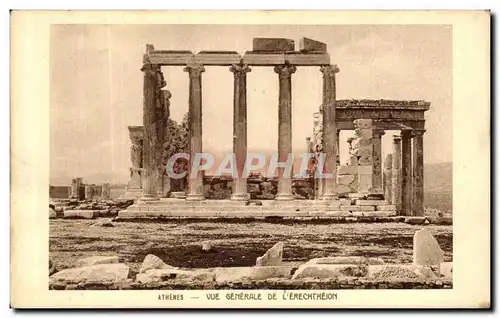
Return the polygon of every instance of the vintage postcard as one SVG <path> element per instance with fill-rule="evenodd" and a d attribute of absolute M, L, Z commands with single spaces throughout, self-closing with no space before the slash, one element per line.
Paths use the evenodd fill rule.
<path fill-rule="evenodd" d="M 367 12 L 249 12 L 32 12 L 12 12 L 12 118 L 11 305 L 16 308 L 481 308 L 490 308 L 490 148 L 490 69 L 490 13 L 485 11 Z"/>

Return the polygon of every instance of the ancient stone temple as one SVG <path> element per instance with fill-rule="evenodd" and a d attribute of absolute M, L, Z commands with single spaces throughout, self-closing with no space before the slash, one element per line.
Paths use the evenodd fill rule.
<path fill-rule="evenodd" d="M 349 146 L 349 161 L 344 165 L 340 165 L 337 171 L 337 194 L 342 197 L 348 197 L 365 196 L 376 199 L 384 199 L 394 207 L 401 215 L 423 215 L 423 136 L 425 132 L 425 111 L 429 110 L 430 103 L 423 101 L 364 100 L 363 100 L 336 100 L 336 112 L 337 142 L 341 130 L 355 130 L 355 137 L 348 140 Z M 381 138 L 388 130 L 401 132 L 393 137 L 393 152 L 387 155 L 384 170 L 382 166 L 382 147 Z M 314 124 L 313 135 L 317 137 L 317 132 L 322 130 L 321 124 L 322 106 L 320 111 L 314 115 Z M 321 152 L 323 142 L 321 138 L 315 137 L 316 151 Z M 324 190 L 319 185 L 316 190 L 319 197 Z"/>
<path fill-rule="evenodd" d="M 147 45 L 143 60 L 143 127 L 128 127 L 132 143 L 130 177 L 127 196 L 138 198 L 135 204 L 119 214 L 119 218 L 164 217 L 239 217 L 252 216 L 319 217 L 386 216 L 395 215 L 397 211 L 403 215 L 420 214 L 423 210 L 423 152 L 424 112 L 430 108 L 428 102 L 346 100 L 336 101 L 336 78 L 340 68 L 331 64 L 326 44 L 307 38 L 301 39 L 299 50 L 295 50 L 295 42 L 289 39 L 267 38 L 256 38 L 253 42 L 253 50 L 242 55 L 233 51 L 202 51 L 196 54 L 189 51 L 157 50 L 151 45 Z M 279 86 L 278 113 L 278 162 L 285 162 L 292 151 L 292 89 L 291 80 L 299 67 L 317 67 L 323 80 L 321 110 L 316 115 L 312 139 L 307 139 L 307 148 L 316 153 L 315 163 L 321 160 L 322 174 L 333 176 L 316 180 L 315 200 L 296 200 L 292 190 L 292 178 L 286 177 L 282 166 L 277 169 L 277 192 L 273 200 L 265 200 L 259 205 L 249 205 L 248 183 L 243 173 L 247 156 L 247 124 L 247 102 L 247 79 L 252 67 L 272 67 L 277 76 Z M 232 195 L 230 200 L 205 200 L 202 172 L 189 176 L 186 196 L 169 196 L 168 182 L 165 172 L 163 152 L 169 112 L 169 92 L 161 70 L 161 66 L 181 66 L 187 74 L 186 81 L 189 86 L 189 167 L 193 166 L 196 153 L 203 153 L 202 136 L 202 75 L 211 66 L 227 66 L 234 76 L 233 97 L 233 149 L 236 165 L 237 174 L 232 183 Z M 401 153 L 392 155 L 391 180 L 384 180 L 382 166 L 381 137 L 385 130 L 401 130 Z M 344 166 L 339 164 L 339 134 L 341 130 L 355 130 L 355 138 L 351 140 L 350 163 Z M 399 198 L 394 188 L 401 185 L 401 209 L 397 206 Z M 387 201 L 387 188 L 391 188 L 391 202 Z M 399 159 L 401 169 L 396 169 Z"/>

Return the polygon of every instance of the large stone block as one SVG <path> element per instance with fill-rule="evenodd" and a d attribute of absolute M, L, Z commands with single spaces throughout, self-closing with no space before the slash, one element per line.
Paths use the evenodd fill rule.
<path fill-rule="evenodd" d="M 195 55 L 195 61 L 203 65 L 226 65 L 239 64 L 241 60 L 241 56 L 237 52 L 229 51 L 201 51 Z"/>
<path fill-rule="evenodd" d="M 57 213 L 53 209 L 49 207 L 49 219 L 52 219 L 57 218 Z"/>
<path fill-rule="evenodd" d="M 278 242 L 271 248 L 262 256 L 257 258 L 256 262 L 256 266 L 280 266 L 282 265 L 283 243 L 284 242 Z"/>
<path fill-rule="evenodd" d="M 395 205 L 378 205 L 377 207 L 376 205 L 376 210 L 379 211 L 396 211 L 396 209 Z"/>
<path fill-rule="evenodd" d="M 354 190 L 348 185 L 346 185 L 340 184 L 336 186 L 336 193 L 339 194 L 347 194 L 353 192 Z"/>
<path fill-rule="evenodd" d="M 343 205 L 339 208 L 343 211 L 354 211 L 352 212 L 357 211 L 355 212 L 360 211 L 360 207 L 359 206 L 351 205 Z"/>
<path fill-rule="evenodd" d="M 372 206 L 364 205 L 362 206 L 358 206 L 360 209 L 360 211 L 368 212 L 373 211 L 375 211 L 375 206 Z"/>
<path fill-rule="evenodd" d="M 340 166 L 339 167 L 337 173 L 339 176 L 342 175 L 356 175 L 358 172 L 358 166 L 356 165 L 342 165 Z"/>
<path fill-rule="evenodd" d="M 373 173 L 373 166 L 371 165 L 361 165 L 357 166 L 357 173 L 361 175 L 372 175 Z"/>
<path fill-rule="evenodd" d="M 393 265 L 395 264 L 387 264 L 383 265 L 369 265 L 368 268 L 367 278 L 370 279 L 384 281 L 415 281 L 433 279 L 437 278 L 431 267 L 427 266 L 420 266 L 403 264 Z"/>
<path fill-rule="evenodd" d="M 279 65 L 285 63 L 285 53 L 261 53 L 247 52 L 243 57 L 243 63 L 250 65 L 262 66 Z"/>
<path fill-rule="evenodd" d="M 356 206 L 357 205 L 364 206 L 370 205 L 375 206 L 383 206 L 388 205 L 388 202 L 384 200 L 361 200 L 359 199 L 355 201 Z"/>
<path fill-rule="evenodd" d="M 62 270 L 50 276 L 50 283 L 59 282 L 71 283 L 90 282 L 110 282 L 115 283 L 124 281 L 128 278 L 129 272 L 129 267 L 123 264 L 101 264 L 97 265 L 87 266 Z"/>
<path fill-rule="evenodd" d="M 359 193 L 369 193 L 372 186 L 372 175 L 358 175 L 357 182 L 358 180 L 358 185 L 357 189 Z"/>
<path fill-rule="evenodd" d="M 185 65 L 193 61 L 194 57 L 193 53 L 189 51 L 159 50 L 160 51 L 150 51 L 147 55 L 148 62 L 152 64 L 169 65 Z"/>
<path fill-rule="evenodd" d="M 91 219 L 99 216 L 100 211 L 98 210 L 66 210 L 62 213 L 64 213 L 64 218 L 82 218 Z"/>
<path fill-rule="evenodd" d="M 169 268 L 167 269 L 150 269 L 145 272 L 139 273 L 136 277 L 136 281 L 143 284 L 154 283 L 159 283 L 167 280 L 176 279 L 192 281 L 200 281 L 211 282 L 215 280 L 215 273 L 211 270 L 207 269 L 187 270 L 183 270 L 175 268 Z"/>
<path fill-rule="evenodd" d="M 160 258 L 155 255 L 151 254 L 148 254 L 144 259 L 139 270 L 140 273 L 142 273 L 152 269 L 170 269 L 175 268 L 163 262 Z"/>
<path fill-rule="evenodd" d="M 89 266 L 93 265 L 106 264 L 115 264 L 119 262 L 119 260 L 118 256 L 93 256 L 91 257 L 83 258 L 76 261 L 75 266 L 76 267 Z"/>
<path fill-rule="evenodd" d="M 358 256 L 339 256 L 335 257 L 331 257 L 315 258 L 306 263 L 313 264 L 331 264 L 329 265 L 336 264 L 362 264 L 379 265 L 384 264 L 383 259 L 379 258 L 368 257 Z"/>
<path fill-rule="evenodd" d="M 429 230 L 425 228 L 416 232 L 413 239 L 413 264 L 418 265 L 422 265 L 439 266 L 443 260 L 444 254 L 439 245 L 437 241 L 432 235 Z"/>
<path fill-rule="evenodd" d="M 285 58 L 290 64 L 300 66 L 317 66 L 330 64 L 330 56 L 327 54 L 316 54 L 296 52 L 285 53 Z"/>
<path fill-rule="evenodd" d="M 216 268 L 214 269 L 216 282 L 219 283 L 239 281 L 246 280 L 263 280 L 273 278 L 289 278 L 292 276 L 291 273 L 293 266 L 263 266 L 259 267 L 234 267 Z"/>
<path fill-rule="evenodd" d="M 359 264 L 356 265 L 352 264 L 332 264 L 334 265 L 326 264 L 311 264 L 307 263 L 300 266 L 297 270 L 292 277 L 292 279 L 310 278 L 329 279 L 341 277 L 360 277 L 366 275 L 366 266 Z"/>
<path fill-rule="evenodd" d="M 355 175 L 339 175 L 337 179 L 337 182 L 338 184 L 347 185 L 351 184 L 354 180 L 355 179 Z"/>
<path fill-rule="evenodd" d="M 353 215 L 349 212 L 351 211 L 326 211 L 325 213 L 325 217 L 349 217 Z"/>
<path fill-rule="evenodd" d="M 294 40 L 283 38 L 253 38 L 253 51 L 267 51 L 265 52 L 274 51 L 295 51 L 295 45 Z"/>
<path fill-rule="evenodd" d="M 300 39 L 299 46 L 300 50 L 304 52 L 322 52 L 326 53 L 327 51 L 327 47 L 326 43 L 325 43 L 308 38 L 304 37 Z"/>

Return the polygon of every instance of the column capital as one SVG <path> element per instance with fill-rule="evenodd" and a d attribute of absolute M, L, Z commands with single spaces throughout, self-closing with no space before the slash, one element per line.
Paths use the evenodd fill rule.
<path fill-rule="evenodd" d="M 426 131 L 425 129 L 416 129 L 412 131 L 411 135 L 412 137 L 419 136 L 423 136 Z"/>
<path fill-rule="evenodd" d="M 325 76 L 333 76 L 337 73 L 339 73 L 340 69 L 336 66 L 338 65 L 322 65 L 320 68 L 320 70 L 323 74 Z"/>
<path fill-rule="evenodd" d="M 205 72 L 205 69 L 203 65 L 202 64 L 194 63 L 190 63 L 192 64 L 188 64 L 183 70 L 183 71 L 188 72 L 190 77 L 200 77 L 201 75 L 201 73 Z"/>
<path fill-rule="evenodd" d="M 248 64 L 241 63 L 239 64 L 232 64 L 229 69 L 230 71 L 230 72 L 234 73 L 234 76 L 241 76 L 252 71 Z"/>
<path fill-rule="evenodd" d="M 385 130 L 383 129 L 374 129 L 372 130 L 373 134 L 373 137 L 376 138 L 380 139 L 381 137 L 381 136 L 385 135 Z"/>
<path fill-rule="evenodd" d="M 404 129 L 406 130 L 401 130 L 401 138 L 406 139 L 411 137 L 413 130 Z"/>
<path fill-rule="evenodd" d="M 274 72 L 278 74 L 279 74 L 280 78 L 282 77 L 287 78 L 291 77 L 291 75 L 295 73 L 297 68 L 293 65 L 286 61 L 285 64 L 278 65 L 274 67 Z"/>
<path fill-rule="evenodd" d="M 158 64 L 144 63 L 140 70 L 145 73 L 149 72 L 149 73 L 153 74 L 161 70 L 161 66 Z"/>
<path fill-rule="evenodd" d="M 400 142 L 401 140 L 401 135 L 393 135 L 393 141 L 396 142 Z"/>

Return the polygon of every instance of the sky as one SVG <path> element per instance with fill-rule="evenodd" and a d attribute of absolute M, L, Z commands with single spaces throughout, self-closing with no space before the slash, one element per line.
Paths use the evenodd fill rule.
<path fill-rule="evenodd" d="M 90 183 L 127 183 L 130 163 L 130 141 L 127 126 L 142 125 L 142 58 L 146 44 L 153 44 L 157 50 L 231 50 L 241 54 L 252 49 L 252 40 L 256 37 L 281 37 L 295 40 L 297 50 L 301 36 L 327 43 L 332 64 L 338 65 L 340 72 L 337 76 L 337 99 L 376 99 L 425 100 L 431 102 L 431 108 L 426 113 L 426 133 L 424 137 L 424 163 L 452 162 L 452 31 L 450 26 L 431 25 L 169 25 L 51 25 L 51 47 L 50 170 L 51 184 L 69 184 L 72 177 L 80 176 Z M 278 126 L 278 76 L 271 67 L 252 67 L 247 80 L 248 134 L 248 152 L 277 152 Z M 207 66 L 203 76 L 203 150 L 218 155 L 232 152 L 233 76 L 228 67 Z M 313 115 L 321 103 L 322 77 L 318 67 L 298 67 L 292 78 L 292 146 L 294 152 L 305 152 L 305 138 L 312 135 Z M 172 119 L 180 121 L 188 109 L 188 74 L 179 66 L 162 67 L 167 84 L 166 88 L 172 93 L 170 111 Z M 347 139 L 351 133 L 341 133 L 341 162 L 347 160 Z M 383 136 L 383 154 L 391 152 L 391 132 Z"/>

